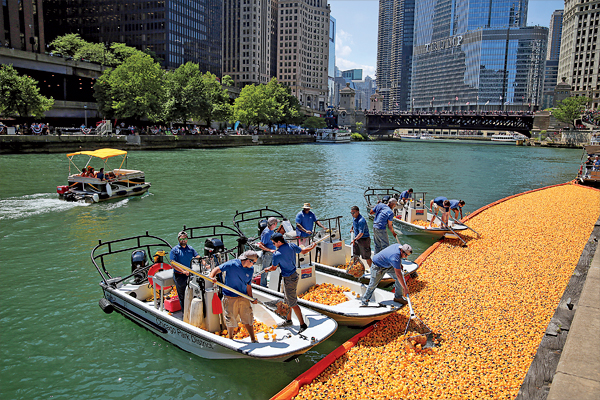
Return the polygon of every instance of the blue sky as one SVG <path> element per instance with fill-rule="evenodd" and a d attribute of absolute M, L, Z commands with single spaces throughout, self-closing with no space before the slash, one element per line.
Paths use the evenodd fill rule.
<path fill-rule="evenodd" d="M 378 1 L 372 0 L 367 1 L 359 0 L 328 0 L 331 7 L 331 14 L 336 20 L 337 25 L 336 50 L 336 65 L 341 71 L 356 68 L 363 69 L 363 79 L 367 74 L 374 78 L 376 63 L 377 45 Z M 550 16 L 556 9 L 564 9 L 564 1 L 529 0 L 527 24 L 532 25 L 549 26 Z"/>

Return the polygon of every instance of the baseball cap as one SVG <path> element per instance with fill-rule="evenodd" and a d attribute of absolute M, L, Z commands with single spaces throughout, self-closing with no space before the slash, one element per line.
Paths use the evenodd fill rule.
<path fill-rule="evenodd" d="M 181 231 L 179 232 L 177 237 L 179 238 L 183 236 L 189 237 L 188 236 L 188 235 L 186 231 Z"/>
<path fill-rule="evenodd" d="M 245 260 L 249 259 L 256 260 L 258 259 L 258 255 L 255 251 L 251 250 L 248 250 L 244 252 L 238 257 L 241 260 Z"/>
<path fill-rule="evenodd" d="M 409 255 L 412 254 L 412 248 L 410 245 L 406 244 L 403 244 L 405 245 L 401 245 L 400 248 L 403 252 Z"/>
<path fill-rule="evenodd" d="M 388 204 L 391 203 L 397 203 L 397 199 L 393 197 L 389 199 Z"/>
<path fill-rule="evenodd" d="M 276 232 L 271 236 L 271 240 L 273 241 L 284 242 L 285 244 L 285 239 L 283 235 L 281 234 L 282 233 Z"/>

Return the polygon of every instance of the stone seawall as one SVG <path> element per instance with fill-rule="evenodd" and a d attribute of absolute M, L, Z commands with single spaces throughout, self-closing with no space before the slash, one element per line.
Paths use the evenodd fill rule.
<path fill-rule="evenodd" d="M 179 149 L 212 148 L 264 145 L 282 145 L 311 143 L 315 142 L 314 136 L 308 135 L 197 135 L 175 136 L 146 135 L 114 136 L 74 135 L 65 135 L 57 136 L 53 135 L 37 136 L 2 135 L 0 139 L 0 154 L 39 153 L 61 153 L 84 150 L 94 150 L 102 148 L 115 148 L 125 150 L 172 150 Z"/>

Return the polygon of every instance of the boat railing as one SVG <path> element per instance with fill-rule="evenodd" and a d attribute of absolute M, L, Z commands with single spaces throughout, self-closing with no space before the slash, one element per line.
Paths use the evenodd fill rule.
<path fill-rule="evenodd" d="M 325 231 L 317 231 L 313 230 L 313 234 L 311 236 L 311 240 L 318 240 L 327 235 L 330 235 L 325 241 L 333 242 L 334 240 L 341 239 L 341 227 L 340 220 L 344 217 L 340 216 L 328 218 L 320 219 L 319 218 L 319 222 L 325 226 Z"/>
<path fill-rule="evenodd" d="M 159 237 L 151 235 L 146 231 L 145 235 L 132 236 L 120 239 L 102 242 L 101 239 L 91 252 L 91 260 L 101 276 L 105 284 L 114 286 L 148 269 L 152 266 L 152 262 L 134 271 L 130 274 L 124 277 L 113 277 L 106 268 L 107 258 L 116 254 L 138 250 L 145 250 L 146 254 L 150 256 L 150 260 L 152 260 L 152 252 L 154 249 L 161 250 L 166 247 L 168 252 L 172 247 L 167 241 Z"/>
<path fill-rule="evenodd" d="M 367 203 L 367 207 L 371 207 L 378 203 L 378 202 L 382 201 L 385 196 L 394 197 L 398 200 L 401 193 L 401 191 L 392 187 L 390 188 L 367 188 L 364 192 L 364 198 Z M 374 201 L 375 198 L 378 201 Z"/>
<path fill-rule="evenodd" d="M 244 211 L 236 211 L 236 212 L 233 218 L 233 224 L 241 236 L 247 237 L 250 242 L 256 240 L 260 235 L 259 233 L 256 237 L 246 234 L 249 230 L 247 223 L 251 221 L 259 221 L 266 220 L 271 217 L 277 218 L 281 221 L 287 221 L 287 218 L 281 213 L 266 206 L 266 207 L 259 209 Z M 245 222 L 245 233 L 240 225 Z"/>
<path fill-rule="evenodd" d="M 227 249 L 225 238 L 233 238 L 236 242 L 236 247 L 226 251 L 231 252 L 235 251 L 240 255 L 244 250 L 244 245 L 247 243 L 248 239 L 236 229 L 226 225 L 222 222 L 218 225 L 208 225 L 192 227 L 183 226 L 183 231 L 187 232 L 189 240 L 208 239 L 219 239 Z M 206 251 L 206 242 L 202 244 Z"/>

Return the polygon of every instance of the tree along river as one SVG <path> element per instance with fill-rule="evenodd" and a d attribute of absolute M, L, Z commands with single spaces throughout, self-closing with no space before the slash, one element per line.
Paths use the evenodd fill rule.
<path fill-rule="evenodd" d="M 100 277 L 90 261 L 90 251 L 100 240 L 110 240 L 148 232 L 176 244 L 176 234 L 185 225 L 231 224 L 234 213 L 268 206 L 293 219 L 304 202 L 310 202 L 318 218 L 342 216 L 344 238 L 349 242 L 350 206 L 358 205 L 365 216 L 364 190 L 368 187 L 408 189 L 427 192 L 427 200 L 439 196 L 466 200 L 465 211 L 471 212 L 498 199 L 524 191 L 569 181 L 575 177 L 581 155 L 579 150 L 426 141 L 421 142 L 379 142 L 330 145 L 263 146 L 219 149 L 129 153 L 128 167 L 143 170 L 152 185 L 149 195 L 97 204 L 68 203 L 57 199 L 56 186 L 66 184 L 68 161 L 64 154 L 36 155 L 7 155 L 0 157 L 0 248 L 1 350 L 0 399 L 149 399 L 267 399 L 359 330 L 339 326 L 335 335 L 296 360 L 285 364 L 248 360 L 206 360 L 181 350 L 119 314 L 105 315 L 97 305 L 102 293 L 98 284 Z M 413 260 L 434 242 L 430 238 L 399 236 L 414 247 Z M 117 275 L 130 272 L 130 259 L 124 258 L 118 269 Z M 190 243 L 202 254 L 203 243 Z M 256 224 L 247 235 L 256 235 Z"/>

